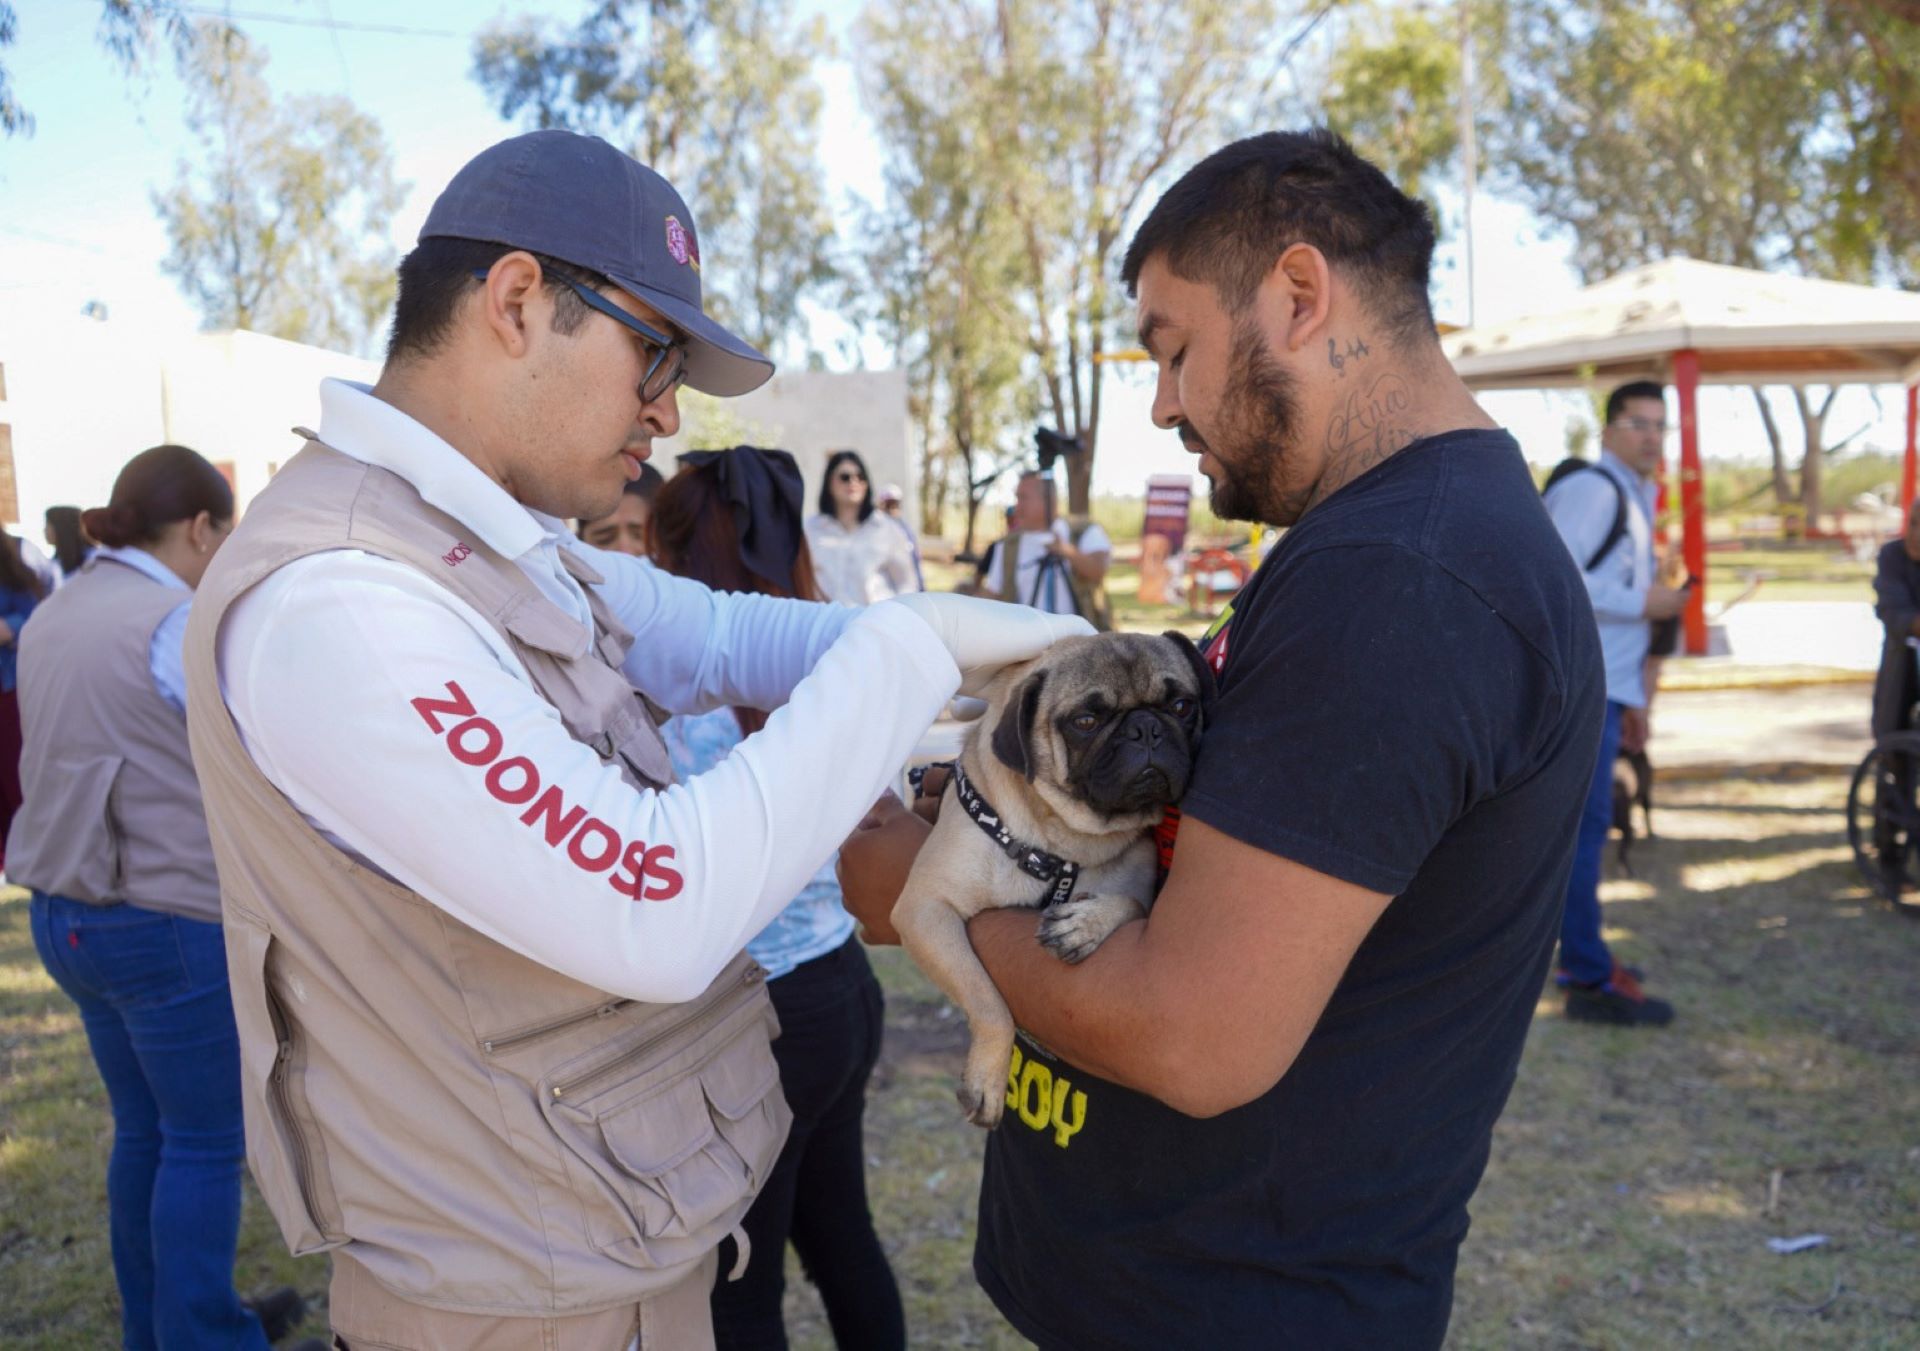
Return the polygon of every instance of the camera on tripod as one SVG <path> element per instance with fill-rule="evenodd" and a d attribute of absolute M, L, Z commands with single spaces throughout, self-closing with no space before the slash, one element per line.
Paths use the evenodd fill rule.
<path fill-rule="evenodd" d="M 1082 449 L 1079 436 L 1071 436 L 1051 428 L 1042 427 L 1036 429 L 1034 436 L 1037 454 L 1037 467 L 1042 474 L 1051 475 L 1055 463 L 1061 456 L 1076 454 Z"/>

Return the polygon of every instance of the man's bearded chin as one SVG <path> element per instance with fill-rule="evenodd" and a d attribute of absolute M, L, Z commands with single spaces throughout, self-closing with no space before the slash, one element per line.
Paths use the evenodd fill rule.
<path fill-rule="evenodd" d="M 1295 440 L 1300 416 L 1295 377 L 1274 359 L 1263 335 L 1250 322 L 1235 329 L 1233 362 L 1221 400 L 1219 436 L 1207 444 L 1221 470 L 1210 486 L 1210 508 L 1218 517 L 1288 527 L 1306 510 L 1312 488 L 1290 489 L 1286 482 L 1287 449 Z"/>

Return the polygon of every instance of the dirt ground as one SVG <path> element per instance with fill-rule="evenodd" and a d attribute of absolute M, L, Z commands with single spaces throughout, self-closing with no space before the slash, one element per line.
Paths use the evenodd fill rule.
<path fill-rule="evenodd" d="M 1655 1033 L 1567 1024 L 1550 990 L 1543 998 L 1460 1260 L 1453 1347 L 1627 1348 L 1644 1346 L 1915 1348 L 1920 1331 L 1920 921 L 1892 914 L 1858 887 L 1840 829 L 1845 776 L 1831 769 L 1662 784 L 1656 806 L 1657 839 L 1634 848 L 1634 877 L 1616 876 L 1604 888 L 1610 939 L 1680 1010 L 1675 1027 Z M 113 1344 L 117 1314 L 104 1223 L 105 1104 L 72 1009 L 49 985 L 28 941 L 24 897 L 0 898 L 0 1345 L 85 1351 Z M 890 998 L 886 1052 L 872 1089 L 868 1122 L 869 1172 L 877 1220 L 902 1285 L 915 1347 L 1020 1347 L 973 1281 L 969 1261 L 981 1144 L 951 1099 L 965 1036 L 962 1021 L 897 951 L 875 954 Z M 325 1261 L 288 1259 L 267 1217 L 249 1194 L 238 1279 L 243 1289 L 291 1279 L 316 1298 L 325 1290 Z M 816 1299 L 790 1263 L 789 1323 L 798 1348 L 831 1346 Z M 1790 1257 L 1768 1251 L 1767 1238 L 1823 1233 L 1826 1244 Z"/>

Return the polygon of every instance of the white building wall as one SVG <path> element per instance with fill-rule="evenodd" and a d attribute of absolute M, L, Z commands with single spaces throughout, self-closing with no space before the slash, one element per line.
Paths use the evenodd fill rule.
<path fill-rule="evenodd" d="M 378 367 L 353 357 L 247 332 L 163 334 L 82 317 L 23 330 L 0 317 L 0 364 L 4 365 L 7 398 L 0 419 L 11 424 L 22 533 L 37 538 L 46 507 L 62 503 L 85 508 L 106 504 L 119 469 L 137 452 L 164 441 L 185 444 L 216 463 L 232 464 L 241 507 L 265 485 L 271 467 L 287 460 L 300 446 L 290 427 L 316 424 L 319 414 L 317 386 L 326 375 L 371 381 Z"/>
<path fill-rule="evenodd" d="M 192 447 L 211 461 L 233 465 L 236 494 L 242 508 L 265 486 L 273 471 L 299 450 L 302 440 L 291 431 L 295 425 L 317 430 L 320 415 L 318 387 L 324 377 L 338 377 L 371 384 L 379 375 L 376 363 L 247 331 L 198 335 L 163 364 L 164 439 Z"/>

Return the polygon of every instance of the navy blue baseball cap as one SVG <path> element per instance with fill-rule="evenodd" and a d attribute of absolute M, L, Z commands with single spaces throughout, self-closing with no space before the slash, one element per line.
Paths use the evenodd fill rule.
<path fill-rule="evenodd" d="M 763 384 L 774 372 L 773 361 L 708 317 L 702 310 L 699 238 L 692 214 L 681 196 L 665 178 L 599 138 L 563 130 L 541 130 L 502 141 L 469 160 L 434 202 L 418 238 L 451 237 L 497 243 L 542 254 L 600 274 L 665 317 L 687 338 L 685 384 L 704 393 L 724 397 L 747 393 Z"/>

